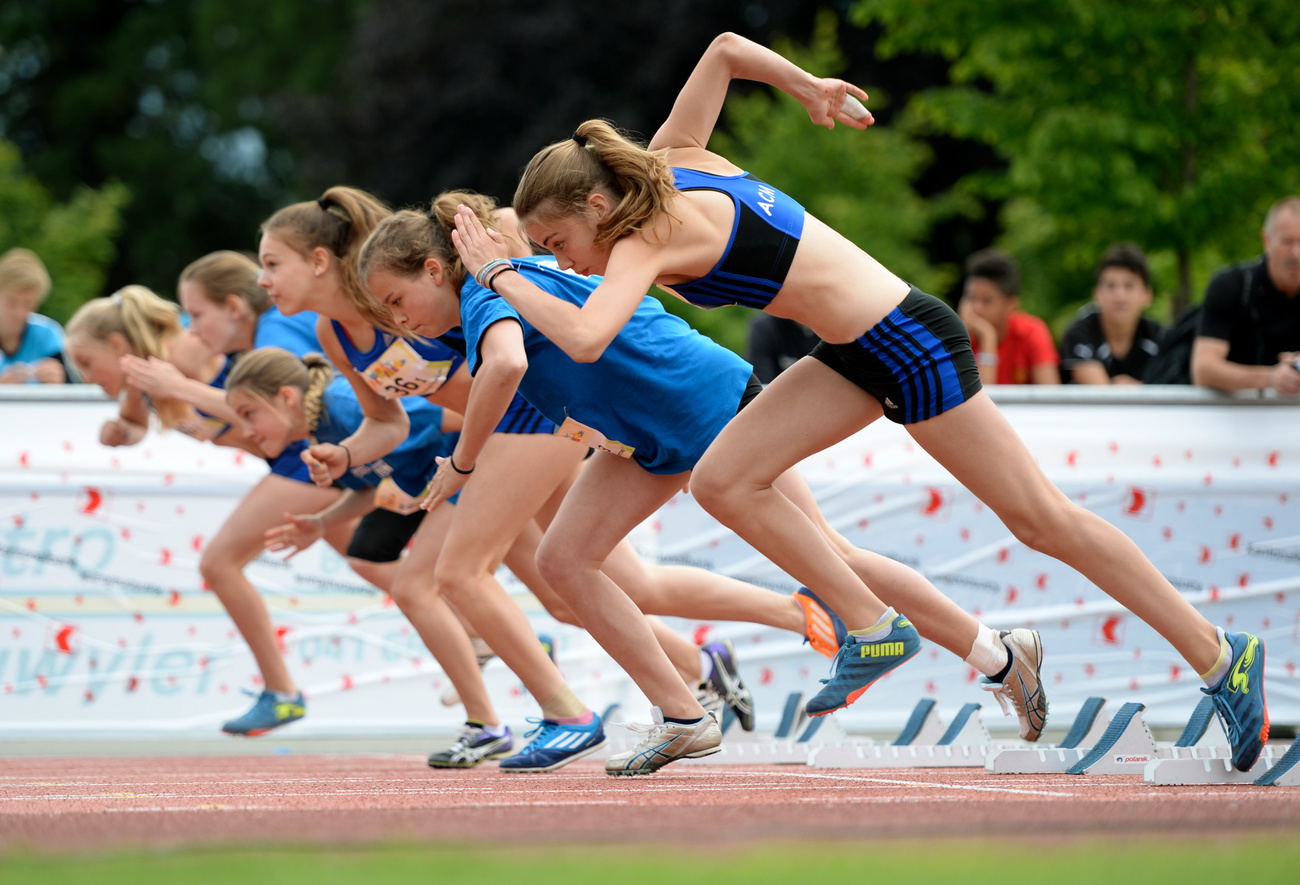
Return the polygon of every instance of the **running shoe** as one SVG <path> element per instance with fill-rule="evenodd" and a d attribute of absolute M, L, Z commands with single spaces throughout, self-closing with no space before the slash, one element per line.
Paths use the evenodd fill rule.
<path fill-rule="evenodd" d="M 724 702 L 726 706 L 732 710 L 744 731 L 752 732 L 754 727 L 753 696 L 743 683 L 736 666 L 734 649 L 730 640 L 708 642 L 702 649 L 712 661 L 712 671 L 707 680 L 708 685 Z"/>
<path fill-rule="evenodd" d="M 523 772 L 549 772 L 585 757 L 604 747 L 607 742 L 600 716 L 593 713 L 593 721 L 584 725 L 561 724 L 547 719 L 529 719 L 536 727 L 524 735 L 531 740 L 520 752 L 500 760 L 499 766 L 502 771 Z"/>
<path fill-rule="evenodd" d="M 919 653 L 921 646 L 919 634 L 905 617 L 897 614 L 892 623 L 892 629 L 885 638 L 859 643 L 859 637 L 849 636 L 838 652 L 832 664 L 831 678 L 821 680 L 825 686 L 805 705 L 808 716 L 821 716 L 846 707 L 854 702 L 878 679 Z"/>
<path fill-rule="evenodd" d="M 1040 676 L 1043 653 L 1040 634 L 1036 631 L 1017 627 L 1010 631 L 1000 631 L 999 636 L 1011 656 L 1011 666 L 1001 682 L 995 682 L 987 676 L 981 676 L 979 681 L 983 689 L 992 693 L 999 703 L 1004 715 L 1010 715 L 1013 710 L 1019 721 L 1019 732 L 1022 739 L 1033 742 L 1038 740 L 1045 725 L 1048 709 L 1048 703 Z"/>
<path fill-rule="evenodd" d="M 301 691 L 288 700 L 279 700 L 275 692 L 264 689 L 260 694 L 245 690 L 247 694 L 254 695 L 257 699 L 249 711 L 236 719 L 226 722 L 222 727 L 222 731 L 229 734 L 253 737 L 261 735 L 273 729 L 305 717 L 305 701 Z"/>
<path fill-rule="evenodd" d="M 794 593 L 794 598 L 804 611 L 805 621 L 805 642 L 811 644 L 814 650 L 833 659 L 848 637 L 848 631 L 840 617 L 807 588 L 802 587 Z"/>
<path fill-rule="evenodd" d="M 678 759 L 703 757 L 719 752 L 722 739 L 720 724 L 716 714 L 709 712 L 698 722 L 690 725 L 665 722 L 660 707 L 652 707 L 652 723 L 648 725 L 633 724 L 626 726 L 629 730 L 648 733 L 632 750 L 611 756 L 606 762 L 606 773 L 615 776 L 627 776 L 649 774 Z"/>
<path fill-rule="evenodd" d="M 726 702 L 714 689 L 708 680 L 702 680 L 695 689 L 695 697 L 705 711 L 714 713 L 721 723 L 726 708 Z"/>
<path fill-rule="evenodd" d="M 433 753 L 427 758 L 428 765 L 433 768 L 467 768 L 474 767 L 487 760 L 494 759 L 507 755 L 511 749 L 513 743 L 511 734 L 508 728 L 503 736 L 492 736 L 485 731 L 482 723 L 467 721 L 454 742 L 446 750 Z"/>
<path fill-rule="evenodd" d="M 492 659 L 497 656 L 482 638 L 473 637 L 471 641 L 473 646 L 480 673 Z M 460 696 L 454 684 L 449 684 L 441 696 L 441 702 L 443 706 L 451 707 L 460 703 Z"/>
<path fill-rule="evenodd" d="M 1237 770 L 1247 772 L 1254 766 L 1268 738 L 1270 728 L 1264 692 L 1264 668 L 1265 650 L 1263 640 L 1245 632 L 1224 634 L 1232 652 L 1232 666 L 1217 687 L 1201 689 L 1211 697 L 1232 746 L 1232 763 Z"/>

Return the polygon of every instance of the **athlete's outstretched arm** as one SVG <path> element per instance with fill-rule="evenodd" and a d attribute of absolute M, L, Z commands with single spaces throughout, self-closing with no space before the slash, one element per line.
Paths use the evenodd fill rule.
<path fill-rule="evenodd" d="M 651 140 L 649 150 L 692 147 L 704 149 L 716 125 L 731 79 L 745 79 L 766 83 L 794 97 L 804 105 L 815 124 L 833 128 L 837 121 L 857 129 L 863 129 L 875 122 L 870 114 L 857 120 L 842 108 L 847 93 L 865 101 L 868 95 L 858 87 L 838 79 L 814 77 L 771 50 L 733 33 L 723 33 L 711 43 L 681 91 L 668 118 Z"/>
<path fill-rule="evenodd" d="M 529 281 L 520 273 L 502 272 L 491 281 L 495 291 L 540 332 L 576 362 L 594 362 L 631 318 L 658 275 L 655 248 L 640 236 L 628 236 L 616 244 L 610 257 L 605 277 L 581 307 L 552 295 Z M 453 241 L 468 271 L 472 273 L 494 259 L 509 257 L 506 244 L 500 235 L 483 227 L 471 210 L 463 206 L 458 210 Z M 549 237 L 543 237 L 540 245 L 550 249 Z M 596 194 L 593 199 L 602 200 L 604 195 Z"/>
<path fill-rule="evenodd" d="M 345 472 L 349 462 L 354 465 L 368 463 L 384 456 L 402 444 L 409 434 L 409 417 L 398 401 L 384 399 L 368 386 L 348 361 L 331 323 L 324 317 L 320 317 L 316 328 L 317 336 L 327 357 L 352 388 L 363 414 L 363 420 L 357 431 L 337 445 L 323 444 L 312 447 L 312 461 L 308 461 L 312 479 L 325 488 Z"/>
<path fill-rule="evenodd" d="M 512 318 L 504 318 L 491 324 L 482 334 L 479 344 L 480 361 L 470 391 L 459 439 L 451 456 L 438 459 L 439 466 L 421 506 L 429 511 L 461 489 L 468 480 L 479 456 L 512 402 L 528 366 L 521 325 Z"/>

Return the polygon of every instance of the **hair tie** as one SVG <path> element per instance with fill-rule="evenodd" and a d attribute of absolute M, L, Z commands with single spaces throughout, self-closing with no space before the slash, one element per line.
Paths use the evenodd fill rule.
<path fill-rule="evenodd" d="M 588 143 L 588 138 L 575 131 L 571 137 L 581 148 L 585 148 Z"/>
<path fill-rule="evenodd" d="M 116 306 L 120 306 L 122 300 L 120 291 L 116 291 L 110 296 L 110 300 L 112 304 Z"/>
<path fill-rule="evenodd" d="M 352 220 L 345 209 L 331 198 L 321 197 L 315 201 L 322 211 L 335 217 L 351 225 Z"/>
<path fill-rule="evenodd" d="M 441 224 L 436 214 L 432 209 L 424 214 L 427 220 L 436 225 Z"/>

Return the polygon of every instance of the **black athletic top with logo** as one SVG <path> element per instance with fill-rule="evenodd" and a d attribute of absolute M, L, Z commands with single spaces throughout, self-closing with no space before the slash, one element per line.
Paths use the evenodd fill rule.
<path fill-rule="evenodd" d="M 1067 381 L 1071 380 L 1068 372 L 1086 362 L 1095 361 L 1101 363 L 1111 378 L 1121 375 L 1126 375 L 1142 381 L 1148 364 L 1158 351 L 1163 329 L 1159 324 L 1145 317 L 1140 318 L 1133 340 L 1126 354 L 1121 359 L 1112 352 L 1101 324 L 1100 314 L 1094 304 L 1090 310 L 1070 325 L 1065 332 L 1061 344 L 1061 367 Z"/>

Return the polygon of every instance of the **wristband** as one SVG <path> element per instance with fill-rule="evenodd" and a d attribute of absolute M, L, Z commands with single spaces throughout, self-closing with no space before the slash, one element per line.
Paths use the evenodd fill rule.
<path fill-rule="evenodd" d="M 498 258 L 490 261 L 481 266 L 474 275 L 475 281 L 481 286 L 487 288 L 486 278 L 489 271 L 496 267 L 511 265 L 509 258 Z"/>
<path fill-rule="evenodd" d="M 344 450 L 347 456 L 347 463 L 345 467 L 345 472 L 351 469 L 351 456 L 350 449 L 345 445 L 339 442 L 338 446 Z"/>
<path fill-rule="evenodd" d="M 984 366 L 999 366 L 999 357 L 997 353 L 982 352 L 976 355 L 976 359 L 977 365 Z"/>
<path fill-rule="evenodd" d="M 448 456 L 448 462 L 453 470 L 458 474 L 463 475 L 467 475 L 472 474 L 475 468 L 473 466 L 468 470 L 461 470 L 456 464 L 454 460 L 454 453 Z"/>
<path fill-rule="evenodd" d="M 519 272 L 512 266 L 508 266 L 500 269 L 491 274 L 487 281 L 487 287 L 496 294 L 495 285 L 495 281 L 504 273 L 508 271 Z"/>

